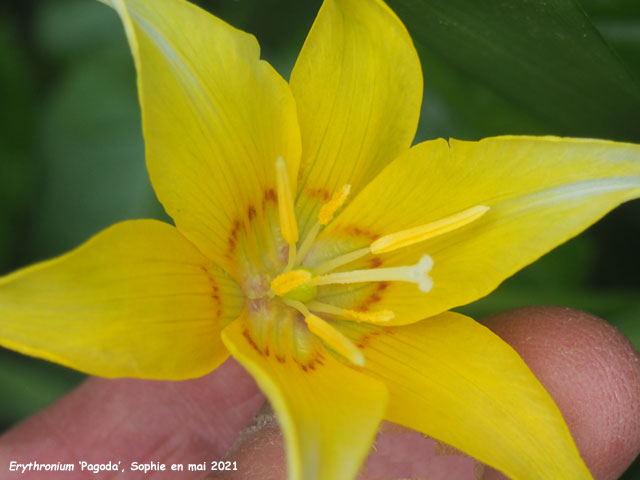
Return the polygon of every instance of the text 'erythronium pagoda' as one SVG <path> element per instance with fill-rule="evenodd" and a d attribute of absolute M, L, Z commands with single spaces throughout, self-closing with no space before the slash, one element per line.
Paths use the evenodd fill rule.
<path fill-rule="evenodd" d="M 201 376 L 217 368 L 231 353 L 255 378 L 276 411 L 285 436 L 290 479 L 329 480 L 353 478 L 370 447 L 380 420 L 387 419 L 426 433 L 518 479 L 590 479 L 557 406 L 517 354 L 495 335 L 472 319 L 447 311 L 485 296 L 509 276 L 589 226 L 619 204 L 640 195 L 640 146 L 606 141 L 549 137 L 497 137 L 475 142 L 440 139 L 413 145 L 424 84 L 418 57 L 405 27 L 381 0 L 325 0 L 287 82 L 262 59 L 256 39 L 183 0 L 109 0 L 124 24 L 136 65 L 149 174 L 158 197 L 176 225 L 141 219 L 113 225 L 70 253 L 0 278 L 0 345 L 100 376 L 181 379 Z"/>

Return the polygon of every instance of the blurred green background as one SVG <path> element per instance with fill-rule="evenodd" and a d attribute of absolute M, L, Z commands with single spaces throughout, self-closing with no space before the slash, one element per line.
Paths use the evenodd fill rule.
<path fill-rule="evenodd" d="M 148 217 L 168 220 L 155 199 L 146 174 L 134 70 L 121 25 L 114 12 L 92 0 L 4 0 L 0 5 L 0 274 L 71 249 L 101 229 L 122 219 Z M 417 141 L 440 136 L 473 139 L 502 134 L 550 134 L 595 137 L 640 142 L 640 2 L 633 0 L 512 0 L 390 0 L 389 4 L 407 24 L 420 53 L 425 79 L 425 95 Z M 461 310 L 477 318 L 515 306 L 542 304 L 562 305 L 590 311 L 612 322 L 640 348 L 640 258 L 640 202 L 635 201 L 618 208 L 595 226 L 504 283 L 494 294 Z M 278 0 L 203 0 L 198 3 L 236 26 L 257 35 L 265 57 L 287 78 L 321 1 Z M 83 379 L 78 373 L 0 349 L 0 432 L 48 404 Z M 625 478 L 640 478 L 638 461 Z"/>

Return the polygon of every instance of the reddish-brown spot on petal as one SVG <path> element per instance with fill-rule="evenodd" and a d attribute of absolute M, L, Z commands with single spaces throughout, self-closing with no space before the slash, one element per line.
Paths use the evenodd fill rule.
<path fill-rule="evenodd" d="M 365 312 L 369 310 L 372 305 L 381 301 L 383 293 L 389 286 L 389 282 L 378 282 L 375 287 L 375 291 L 369 296 L 358 306 L 354 309 L 357 311 Z"/>
<path fill-rule="evenodd" d="M 262 201 L 262 211 L 265 212 L 266 210 L 267 204 L 270 203 L 276 204 L 277 202 L 277 195 L 276 190 L 272 188 L 265 191 Z"/>
<path fill-rule="evenodd" d="M 305 190 L 306 192 L 311 198 L 316 199 L 328 200 L 329 199 L 331 195 L 329 191 L 325 188 L 315 188 L 307 187 Z"/>
<path fill-rule="evenodd" d="M 245 327 L 242 332 L 243 335 L 247 341 L 254 350 L 261 355 L 263 355 L 263 353 L 254 340 L 251 336 L 248 330 Z"/>
<path fill-rule="evenodd" d="M 350 225 L 343 228 L 344 233 L 348 235 L 353 237 L 357 237 L 366 239 L 371 242 L 379 238 L 380 236 L 379 234 L 369 231 L 364 230 L 359 227 L 354 225 Z"/>
<path fill-rule="evenodd" d="M 227 240 L 227 247 L 225 255 L 228 259 L 232 258 L 237 246 L 239 235 L 240 230 L 246 230 L 244 225 L 242 221 L 237 217 L 232 224 L 232 227 Z"/>
<path fill-rule="evenodd" d="M 247 214 L 249 221 L 252 221 L 257 215 L 257 213 L 255 207 L 252 205 L 251 204 L 248 208 Z"/>
<path fill-rule="evenodd" d="M 371 261 L 370 268 L 377 268 L 381 266 L 383 262 L 381 258 L 379 257 L 374 257 Z"/>
<path fill-rule="evenodd" d="M 205 273 L 210 286 L 211 291 L 210 298 L 215 302 L 217 306 L 215 316 L 216 314 L 216 319 L 222 317 L 223 308 L 223 304 L 222 299 L 219 294 L 220 289 L 213 277 L 211 275 L 208 269 L 204 266 L 200 266 L 200 269 Z"/>
<path fill-rule="evenodd" d="M 363 334 L 355 340 L 357 348 L 363 349 L 367 347 L 373 338 L 382 334 L 391 335 L 393 334 L 393 330 L 388 327 L 375 327 L 368 332 Z"/>

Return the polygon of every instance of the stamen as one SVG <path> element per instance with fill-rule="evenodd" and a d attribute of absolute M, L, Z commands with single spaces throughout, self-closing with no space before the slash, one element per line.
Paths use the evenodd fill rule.
<path fill-rule="evenodd" d="M 367 311 L 360 311 L 345 309 L 332 305 L 314 301 L 307 304 L 310 311 L 332 314 L 341 317 L 358 322 L 363 322 L 375 324 L 384 324 L 395 318 L 395 314 L 389 310 Z"/>
<path fill-rule="evenodd" d="M 293 268 L 296 263 L 297 254 L 296 253 L 296 244 L 294 243 L 289 245 L 288 257 L 288 261 L 286 266 L 283 272 L 287 272 Z"/>
<path fill-rule="evenodd" d="M 337 192 L 332 196 L 331 200 L 324 204 L 321 209 L 319 213 L 319 224 L 325 226 L 331 221 L 335 213 L 345 202 L 349 194 L 351 189 L 351 185 L 346 184 Z"/>
<path fill-rule="evenodd" d="M 316 222 L 307 235 L 301 245 L 296 257 L 295 264 L 300 264 L 310 249 L 318 234 L 321 228 L 320 224 Z"/>
<path fill-rule="evenodd" d="M 286 304 L 299 311 L 304 317 L 309 330 L 327 343 L 331 348 L 354 364 L 361 367 L 365 365 L 365 360 L 361 351 L 342 333 L 330 324 L 321 318 L 311 313 L 307 307 L 301 302 L 290 300 L 284 300 Z"/>
<path fill-rule="evenodd" d="M 322 319 L 314 314 L 310 314 L 304 318 L 310 331 L 322 339 L 333 349 L 354 364 L 361 367 L 365 365 L 365 360 L 361 351 L 345 336 L 339 331 Z"/>
<path fill-rule="evenodd" d="M 327 261 L 318 265 L 313 267 L 314 272 L 319 275 L 330 272 L 339 267 L 346 264 L 359 259 L 371 253 L 370 247 L 366 247 L 361 249 L 348 253 Z"/>
<path fill-rule="evenodd" d="M 320 275 L 330 272 L 344 265 L 359 259 L 369 254 L 380 254 L 390 252 L 414 244 L 459 228 L 479 218 L 490 209 L 486 206 L 475 206 L 464 211 L 449 217 L 421 226 L 386 235 L 373 242 L 370 246 L 348 253 L 314 266 L 314 272 Z"/>
<path fill-rule="evenodd" d="M 420 226 L 383 236 L 372 243 L 370 247 L 372 253 L 377 254 L 385 253 L 423 241 L 459 228 L 472 222 L 484 215 L 490 208 L 486 206 L 478 205 L 446 218 Z"/>
<path fill-rule="evenodd" d="M 327 225 L 332 219 L 335 213 L 345 202 L 351 190 L 351 185 L 346 184 L 337 192 L 333 195 L 331 200 L 323 205 L 319 213 L 319 220 L 313 226 L 302 243 L 296 258 L 295 264 L 300 264 L 310 249 L 314 242 L 322 227 Z"/>
<path fill-rule="evenodd" d="M 275 164 L 276 168 L 277 191 L 279 216 L 282 235 L 286 243 L 293 246 L 298 240 L 298 231 L 294 208 L 294 203 L 292 191 L 289 179 L 289 173 L 287 169 L 285 161 L 282 157 L 278 157 Z"/>
<path fill-rule="evenodd" d="M 434 284 L 428 274 L 433 265 L 433 261 L 429 255 L 424 255 L 416 265 L 396 267 L 372 269 L 333 273 L 313 278 L 309 284 L 314 285 L 345 284 L 368 282 L 397 281 L 415 283 L 421 291 L 428 293 Z"/>
<path fill-rule="evenodd" d="M 276 295 L 282 296 L 309 282 L 313 276 L 308 270 L 300 269 L 296 270 L 290 271 L 279 275 L 273 279 L 270 283 L 271 288 Z"/>

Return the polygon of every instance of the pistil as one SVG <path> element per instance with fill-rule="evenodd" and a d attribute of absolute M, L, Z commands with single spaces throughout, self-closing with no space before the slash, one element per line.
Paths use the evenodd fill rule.
<path fill-rule="evenodd" d="M 323 275 L 313 278 L 309 284 L 317 286 L 335 284 L 347 284 L 369 282 L 395 281 L 415 283 L 421 291 L 427 293 L 431 290 L 433 283 L 428 274 L 433 266 L 433 261 L 429 255 L 423 255 L 419 262 L 412 266 L 407 266 L 384 268 L 360 270 L 356 270 L 348 272 L 340 272 Z"/>

